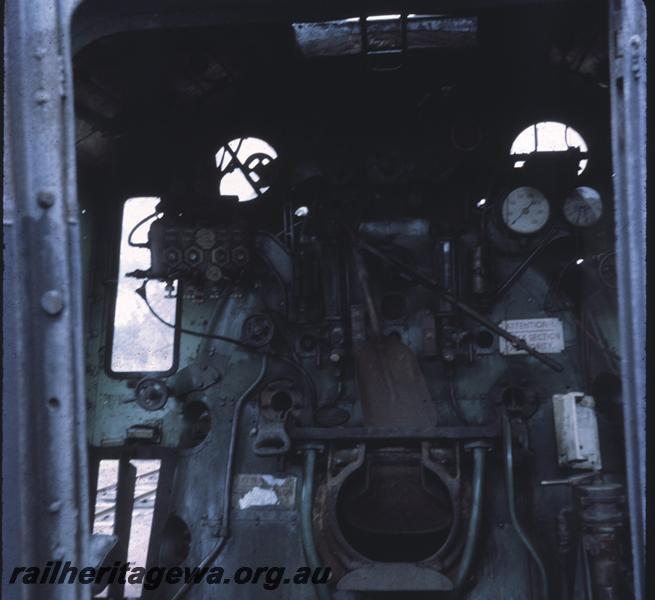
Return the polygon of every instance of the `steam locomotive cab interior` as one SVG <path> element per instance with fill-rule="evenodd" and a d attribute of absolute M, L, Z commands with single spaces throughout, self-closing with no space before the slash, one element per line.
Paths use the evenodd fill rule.
<path fill-rule="evenodd" d="M 128 557 L 130 514 L 139 501 L 132 460 L 160 461 L 146 554 L 149 566 L 208 565 L 235 571 L 241 564 L 330 567 L 328 583 L 279 586 L 276 597 L 363 600 L 374 598 L 631 598 L 630 551 L 627 534 L 614 223 L 610 118 L 607 8 L 603 2 L 557 2 L 471 8 L 462 12 L 398 9 L 366 14 L 258 18 L 257 11 L 234 19 L 118 32 L 80 45 L 74 59 L 77 164 L 84 271 L 87 417 L 92 500 L 102 491 L 97 478 L 104 461 L 119 461 L 111 559 Z M 144 598 L 214 598 L 210 585 L 172 584 L 141 592 Z M 225 598 L 253 598 L 272 593 L 253 586 L 221 586 Z M 108 597 L 130 596 L 123 585 L 112 584 Z"/>

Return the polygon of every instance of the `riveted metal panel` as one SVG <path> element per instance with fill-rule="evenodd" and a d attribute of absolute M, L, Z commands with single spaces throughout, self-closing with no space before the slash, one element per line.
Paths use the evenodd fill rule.
<path fill-rule="evenodd" d="M 618 277 L 621 369 L 623 384 L 623 402 L 626 449 L 627 483 L 633 554 L 635 596 L 638 600 L 645 597 L 644 558 L 645 534 L 646 438 L 645 399 L 646 319 L 646 146 L 646 10 L 641 0 L 622 0 L 609 3 L 611 91 L 612 105 L 612 142 L 614 177 L 616 234 Z"/>
<path fill-rule="evenodd" d="M 5 260 L 10 263 L 4 280 L 8 311 L 4 319 L 12 336 L 4 342 L 4 370 L 11 374 L 3 388 L 5 432 L 10 430 L 11 454 L 11 485 L 3 485 L 4 510 L 15 523 L 15 536 L 4 536 L 5 568 L 8 572 L 15 565 L 44 566 L 48 560 L 65 560 L 85 567 L 88 562 L 89 535 L 87 473 L 83 387 L 81 277 L 75 175 L 73 104 L 67 4 L 52 0 L 37 0 L 30 2 L 13 1 L 6 3 L 5 20 L 6 132 L 5 159 Z M 14 585 L 3 588 L 3 598 L 88 598 L 90 586 L 46 586 Z"/>

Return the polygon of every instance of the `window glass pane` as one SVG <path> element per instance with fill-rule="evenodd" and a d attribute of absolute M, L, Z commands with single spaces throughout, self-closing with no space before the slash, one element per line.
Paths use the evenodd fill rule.
<path fill-rule="evenodd" d="M 563 123 L 550 121 L 533 124 L 521 132 L 514 141 L 509 154 L 528 154 L 533 152 L 556 151 L 565 151 L 570 148 L 577 148 L 584 153 L 588 151 L 587 145 L 581 135 L 573 128 Z M 587 165 L 588 159 L 581 159 L 578 174 L 582 173 Z M 516 169 L 523 167 L 526 161 L 516 161 L 514 165 Z"/>
<path fill-rule="evenodd" d="M 250 201 L 265 193 L 270 187 L 261 181 L 259 171 L 269 166 L 278 156 L 274 148 L 264 140 L 252 137 L 232 139 L 226 146 L 219 149 L 215 156 L 217 167 L 220 173 L 219 191 L 221 196 L 237 196 L 240 202 Z M 241 168 L 237 163 L 242 164 Z"/>
<path fill-rule="evenodd" d="M 174 329 L 158 321 L 150 312 L 144 301 L 135 291 L 142 285 L 142 280 L 126 277 L 126 273 L 139 269 L 147 270 L 150 265 L 150 251 L 146 248 L 131 246 L 128 241 L 130 233 L 139 222 L 152 214 L 152 218 L 141 224 L 132 236 L 132 244 L 141 244 L 147 242 L 147 233 L 151 223 L 157 217 L 154 213 L 160 198 L 150 197 L 129 198 L 124 204 L 119 264 L 119 272 L 115 310 L 111 370 L 118 372 L 167 371 L 173 366 L 175 350 L 174 345 L 175 340 Z M 147 286 L 147 297 L 154 311 L 165 321 L 171 324 L 175 323 L 176 301 L 170 292 L 166 292 L 166 283 L 151 280 Z"/>

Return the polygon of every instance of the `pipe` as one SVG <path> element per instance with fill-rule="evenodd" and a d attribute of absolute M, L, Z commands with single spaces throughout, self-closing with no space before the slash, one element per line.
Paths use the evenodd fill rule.
<path fill-rule="evenodd" d="M 455 590 L 459 591 L 463 585 L 468 575 L 472 562 L 480 533 L 483 497 L 483 490 L 485 467 L 485 461 L 487 449 L 481 446 L 477 446 L 473 448 L 473 459 L 474 461 L 472 483 L 472 504 L 468 530 L 464 548 L 460 562 L 454 585 Z"/>
<path fill-rule="evenodd" d="M 264 353 L 260 370 L 257 376 L 236 402 L 233 415 L 224 483 L 222 524 L 218 540 L 212 549 L 202 560 L 198 566 L 199 571 L 209 566 L 217 559 L 230 535 L 229 528 L 231 489 L 237 435 L 240 415 L 242 407 L 265 376 L 268 365 L 268 356 Z M 194 582 L 190 581 L 180 587 L 171 598 L 171 600 L 178 600 L 184 597 L 190 590 Z"/>
<path fill-rule="evenodd" d="M 549 588 L 547 575 L 543 561 L 523 530 L 518 520 L 516 512 L 515 499 L 511 429 L 509 418 L 504 413 L 503 418 L 503 437 L 504 459 L 506 491 L 510 516 L 512 523 L 517 534 L 536 564 L 542 581 L 542 588 L 543 600 L 550 600 Z"/>
<path fill-rule="evenodd" d="M 312 518 L 314 475 L 316 456 L 316 449 L 308 448 L 305 452 L 305 460 L 303 485 L 301 495 L 301 530 L 302 542 L 305 555 L 310 567 L 314 570 L 320 567 L 320 560 L 317 552 L 313 533 Z M 316 585 L 315 588 L 319 600 L 329 600 L 330 596 L 328 588 L 324 585 Z"/>
<path fill-rule="evenodd" d="M 262 362 L 260 370 L 256 378 L 238 399 L 235 405 L 232 421 L 224 485 L 223 504 L 223 512 L 222 525 L 220 533 L 222 537 L 229 537 L 229 526 L 230 510 L 231 490 L 234 466 L 234 460 L 236 452 L 236 444 L 241 411 L 246 402 L 265 376 L 268 365 L 268 357 L 265 353 L 262 358 Z"/>
<path fill-rule="evenodd" d="M 375 304 L 369 283 L 368 274 L 362 256 L 353 245 L 353 252 L 355 268 L 365 300 L 370 323 L 372 332 L 375 338 L 378 339 L 382 336 L 380 322 Z"/>
<path fill-rule="evenodd" d="M 198 572 L 202 572 L 206 568 L 207 568 L 216 560 L 227 540 L 225 537 L 220 537 L 213 548 L 198 565 Z M 172 597 L 170 600 L 179 600 L 185 596 L 194 584 L 190 581 L 181 586 Z"/>
<path fill-rule="evenodd" d="M 583 582 L 584 600 L 593 600 L 593 590 L 591 574 L 587 551 L 584 546 L 584 542 L 580 538 L 579 547 L 579 551 L 581 559 L 583 572 Z"/>
<path fill-rule="evenodd" d="M 492 300 L 495 301 L 503 295 L 521 275 L 526 269 L 535 257 L 543 251 L 560 233 L 557 229 L 555 229 L 535 247 L 532 251 L 516 268 L 508 277 L 492 294 Z"/>

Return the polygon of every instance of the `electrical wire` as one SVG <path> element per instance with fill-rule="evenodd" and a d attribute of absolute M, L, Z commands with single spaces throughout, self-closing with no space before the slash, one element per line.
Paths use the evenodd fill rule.
<path fill-rule="evenodd" d="M 572 317 L 576 324 L 581 334 L 595 344 L 605 357 L 611 370 L 615 373 L 619 372 L 617 361 L 621 361 L 619 355 L 611 349 L 603 339 L 597 323 L 596 323 L 591 314 L 587 313 L 580 319 L 573 314 Z M 578 258 L 569 262 L 562 268 L 554 285 L 550 289 L 547 295 L 553 294 L 556 296 L 560 294 L 561 286 L 565 275 L 572 266 L 577 264 Z M 562 307 L 547 307 L 545 300 L 543 308 L 545 312 L 552 312 L 566 310 Z M 593 334 L 589 329 L 588 325 L 594 329 Z"/>
<path fill-rule="evenodd" d="M 144 301 L 151 314 L 161 323 L 166 326 L 172 328 L 181 333 L 207 339 L 222 341 L 229 343 L 248 351 L 261 355 L 268 356 L 286 363 L 294 368 L 301 373 L 309 391 L 312 405 L 316 410 L 318 397 L 316 388 L 313 380 L 292 350 L 293 359 L 284 356 L 272 351 L 263 350 L 258 347 L 227 336 L 206 333 L 187 329 L 168 322 L 161 317 L 154 309 L 147 298 L 146 286 L 148 279 L 144 283 L 136 292 Z M 215 384 L 211 383 L 208 387 Z"/>
<path fill-rule="evenodd" d="M 296 356 L 293 360 L 289 358 L 280 356 L 279 359 L 291 366 L 300 372 L 309 390 L 311 398 L 310 401 L 315 412 L 318 408 L 318 397 L 316 388 L 313 380 L 306 369 Z"/>
<path fill-rule="evenodd" d="M 582 324 L 575 316 L 573 319 L 578 326 L 582 329 L 585 336 L 597 346 L 599 350 L 603 352 L 610 365 L 615 372 L 618 372 L 616 361 L 621 359 L 618 354 L 610 349 L 591 333 L 587 327 L 582 328 Z M 595 328 L 597 325 L 593 320 L 589 314 L 586 314 L 586 324 L 591 325 Z"/>
<path fill-rule="evenodd" d="M 266 315 L 269 316 L 275 327 L 278 328 L 292 358 L 284 357 L 278 354 L 276 357 L 297 370 L 301 373 L 311 395 L 311 402 L 315 411 L 318 407 L 318 394 L 313 380 L 303 365 L 295 351 L 292 343 L 290 339 L 288 328 L 284 322 L 284 315 L 270 308 L 267 304 L 259 289 L 255 289 L 263 306 Z M 273 265 L 270 263 L 270 268 L 277 274 L 276 278 L 282 289 L 284 288 L 283 280 Z M 264 259 L 263 254 L 259 254 L 260 258 Z M 268 267 L 268 262 L 264 260 Z"/>
<path fill-rule="evenodd" d="M 508 417 L 505 413 L 502 418 L 503 432 L 503 442 L 506 490 L 509 511 L 511 520 L 515 530 L 519 538 L 536 564 L 542 581 L 542 600 L 550 600 L 548 579 L 544 564 L 541 558 L 524 531 L 518 520 L 515 503 L 515 495 L 511 430 L 511 425 Z"/>
<path fill-rule="evenodd" d="M 611 370 L 617 375 L 620 371 L 620 356 L 609 347 L 605 339 L 598 323 L 591 312 L 587 316 L 588 325 L 595 331 L 593 337 L 590 332 L 586 331 L 588 337 L 595 342 L 604 355 Z"/>
<path fill-rule="evenodd" d="M 144 224 L 150 220 L 158 215 L 160 211 L 154 210 L 156 211 L 141 220 L 135 224 L 128 235 L 127 243 L 130 247 L 141 248 L 149 248 L 150 246 L 149 242 L 143 243 L 136 243 L 132 241 L 133 236 L 138 229 Z"/>
<path fill-rule="evenodd" d="M 144 301 L 151 314 L 162 324 L 175 330 L 185 334 L 206 339 L 210 339 L 229 343 L 246 350 L 260 354 L 264 354 L 258 347 L 234 338 L 229 337 L 216 334 L 210 334 L 203 332 L 186 329 L 165 320 L 154 310 L 147 297 L 146 286 L 149 280 L 146 279 L 141 287 L 135 291 Z"/>

